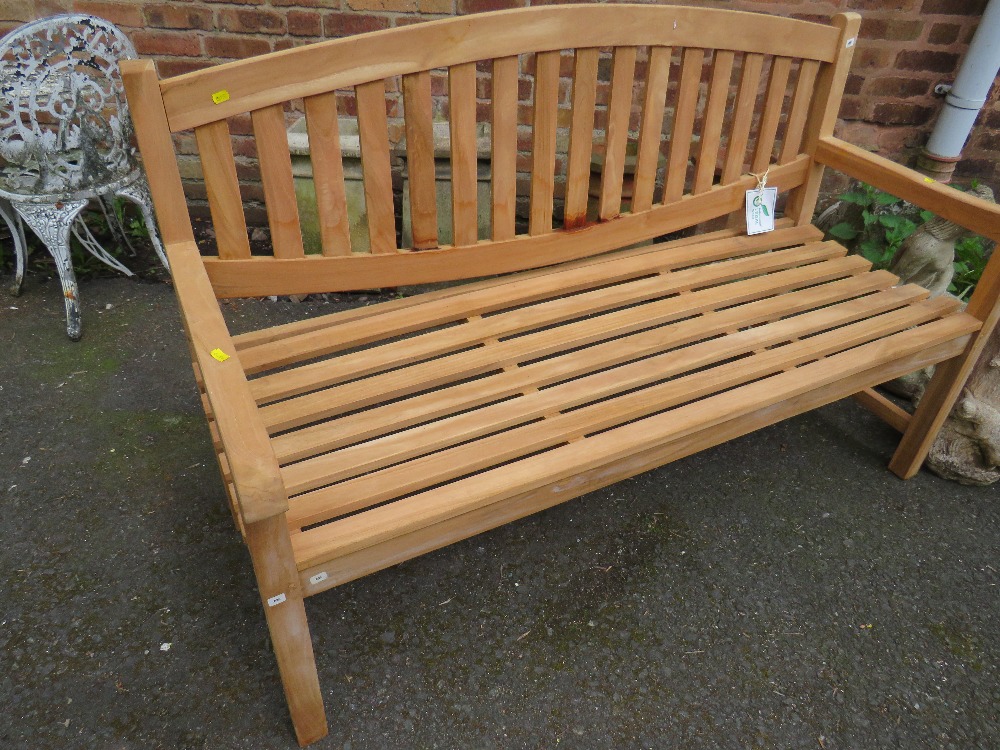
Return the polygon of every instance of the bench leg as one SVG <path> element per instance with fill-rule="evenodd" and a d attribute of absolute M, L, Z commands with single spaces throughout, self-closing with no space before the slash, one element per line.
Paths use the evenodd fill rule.
<path fill-rule="evenodd" d="M 324 737 L 328 732 L 314 655 L 304 605 L 304 601 L 293 556 L 284 514 L 246 525 L 246 540 L 252 559 L 286 698 L 299 745 L 304 746 Z"/>
<path fill-rule="evenodd" d="M 889 464 L 889 469 L 902 479 L 909 479 L 918 473 L 939 431 L 961 393 L 972 365 L 970 349 L 973 345 L 975 338 L 961 355 L 941 363 L 936 368 L 935 373 L 910 420 L 909 424 Z"/>

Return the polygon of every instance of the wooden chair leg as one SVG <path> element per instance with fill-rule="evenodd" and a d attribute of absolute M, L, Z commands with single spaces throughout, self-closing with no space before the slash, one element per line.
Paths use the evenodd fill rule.
<path fill-rule="evenodd" d="M 902 479 L 909 479 L 918 473 L 939 431 L 961 393 L 978 353 L 974 346 L 976 341 L 975 336 L 961 355 L 938 365 L 935 373 L 917 407 L 889 464 L 889 469 Z"/>
<path fill-rule="evenodd" d="M 304 601 L 295 566 L 284 514 L 246 525 L 246 539 L 253 562 L 268 625 L 289 709 L 299 745 L 304 746 L 324 737 L 328 731 L 311 640 L 304 605 Z"/>

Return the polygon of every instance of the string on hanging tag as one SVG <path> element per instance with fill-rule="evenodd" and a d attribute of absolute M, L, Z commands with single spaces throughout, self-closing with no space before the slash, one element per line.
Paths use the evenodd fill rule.
<path fill-rule="evenodd" d="M 758 181 L 756 187 L 746 192 L 746 211 L 747 231 L 748 235 L 752 235 L 772 231 L 775 223 L 774 211 L 777 195 L 777 188 L 767 188 L 767 179 L 770 170 L 770 166 L 762 173 L 748 173 Z"/>
<path fill-rule="evenodd" d="M 766 186 L 770 169 L 769 165 L 764 172 L 760 174 L 749 172 L 750 176 L 754 177 L 757 181 L 756 192 L 762 192 Z"/>

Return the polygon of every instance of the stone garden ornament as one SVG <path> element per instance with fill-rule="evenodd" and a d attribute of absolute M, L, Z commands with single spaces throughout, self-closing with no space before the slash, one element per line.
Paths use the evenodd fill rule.
<path fill-rule="evenodd" d="M 77 14 L 48 17 L 20 27 L 0 39 L 0 213 L 11 230 L 17 259 L 14 292 L 19 291 L 27 252 L 20 219 L 41 239 L 55 260 L 64 293 L 68 336 L 75 341 L 81 337 L 81 319 L 77 285 L 70 252 L 71 233 L 95 257 L 130 276 L 131 272 L 99 245 L 78 217 L 92 198 L 98 199 L 115 233 L 127 243 L 127 238 L 108 202 L 118 196 L 139 206 L 156 252 L 166 267 L 167 261 L 156 231 L 147 182 L 138 163 L 132 140 L 132 128 L 117 61 L 136 57 L 134 47 L 119 29 L 103 19 Z"/>

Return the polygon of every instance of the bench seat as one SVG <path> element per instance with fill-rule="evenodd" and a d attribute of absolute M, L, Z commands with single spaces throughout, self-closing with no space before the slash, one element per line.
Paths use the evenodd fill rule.
<path fill-rule="evenodd" d="M 914 285 L 895 286 L 897 279 L 805 226 L 752 237 L 721 233 L 622 251 L 567 265 L 521 273 L 243 335 L 234 340 L 273 447 L 290 500 L 286 517 L 305 592 L 314 593 L 643 470 L 633 462 L 609 476 L 538 494 L 585 471 L 633 458 L 654 446 L 677 457 L 728 438 L 721 425 L 738 434 L 856 392 L 929 363 L 957 355 L 979 323 L 949 298 L 928 299 L 926 290 Z M 491 507 L 529 493 L 537 497 Z"/>

